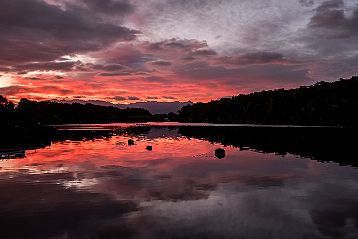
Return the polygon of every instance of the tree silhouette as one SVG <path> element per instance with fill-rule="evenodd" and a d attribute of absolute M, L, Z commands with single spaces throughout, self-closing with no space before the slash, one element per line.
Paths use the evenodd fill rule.
<path fill-rule="evenodd" d="M 2 125 L 6 125 L 6 126 L 13 120 L 14 114 L 14 104 L 4 97 L 0 95 L 0 124 Z"/>
<path fill-rule="evenodd" d="M 102 123 L 125 122 L 145 122 L 151 120 L 153 117 L 149 111 L 143 109 L 133 108 L 122 109 L 110 106 L 103 106 L 88 104 L 83 105 L 78 103 L 69 104 L 63 103 L 57 103 L 49 101 L 45 101 L 39 102 L 26 99 L 21 99 L 16 108 L 15 105 L 4 97 L 0 96 L 0 114 L 1 126 L 24 126 L 47 125 L 54 124 L 77 123 Z"/>
<path fill-rule="evenodd" d="M 305 86 L 295 89 L 286 90 L 282 89 L 265 91 L 242 95 L 235 96 L 229 99 L 225 98 L 207 103 L 199 103 L 185 106 L 179 110 L 179 120 L 183 122 L 199 122 L 222 123 L 257 124 L 283 124 L 306 125 L 338 125 L 353 126 L 358 124 L 358 77 L 353 77 L 348 80 L 339 79 L 340 81 L 329 83 L 321 81 L 312 86 Z"/>

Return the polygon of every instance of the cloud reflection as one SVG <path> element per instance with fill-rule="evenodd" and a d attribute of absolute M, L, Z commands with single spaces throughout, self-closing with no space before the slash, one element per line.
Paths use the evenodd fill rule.
<path fill-rule="evenodd" d="M 120 134 L 109 137 L 86 140 L 70 140 L 56 142 L 46 148 L 28 151 L 25 159 L 0 161 L 0 190 L 7 193 L 0 193 L 0 227 L 5 238 L 40 238 L 169 238 L 236 238 L 240 237 L 253 238 L 331 238 L 342 237 L 353 238 L 358 235 L 357 219 L 358 191 L 358 176 L 355 169 L 331 163 L 321 163 L 288 154 L 284 156 L 271 153 L 263 153 L 225 146 L 226 156 L 223 160 L 215 158 L 214 150 L 222 145 L 204 140 L 183 137 L 177 134 L 177 130 L 162 128 L 136 134 Z M 129 147 L 126 143 L 130 139 L 135 140 L 135 145 Z M 153 150 L 148 152 L 145 148 L 148 144 L 153 145 Z M 20 230 L 14 230 L 18 225 L 23 225 Z"/>

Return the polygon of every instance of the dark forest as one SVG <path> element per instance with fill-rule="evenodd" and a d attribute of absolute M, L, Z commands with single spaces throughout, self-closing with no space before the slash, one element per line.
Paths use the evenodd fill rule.
<path fill-rule="evenodd" d="M 258 92 L 245 95 L 240 95 L 230 98 L 225 98 L 207 103 L 197 103 L 192 105 L 184 106 L 179 112 L 179 120 L 182 122 L 198 122 L 221 123 L 255 124 L 284 125 L 321 125 L 344 126 L 356 126 L 358 121 L 358 77 L 356 75 L 350 79 L 342 79 L 338 81 L 330 83 L 326 82 L 319 82 L 311 86 L 303 86 L 299 88 L 287 90 L 281 89 Z"/>

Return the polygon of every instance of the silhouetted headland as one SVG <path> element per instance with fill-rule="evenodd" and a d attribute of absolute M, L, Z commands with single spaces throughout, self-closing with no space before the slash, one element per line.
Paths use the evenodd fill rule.
<path fill-rule="evenodd" d="M 305 86 L 295 89 L 286 90 L 282 89 L 265 91 L 253 93 L 246 95 L 240 95 L 229 98 L 225 98 L 207 103 L 197 103 L 192 105 L 184 106 L 179 112 L 179 121 L 184 122 L 196 122 L 252 124 L 287 125 L 323 125 L 346 126 L 358 126 L 358 77 L 355 76 L 350 79 L 342 80 L 330 83 L 324 82 L 319 82 L 311 86 Z"/>
<path fill-rule="evenodd" d="M 16 107 L 15 104 L 4 97 L 0 96 L 0 126 L 4 127 L 12 127 L 16 126 L 27 127 L 43 125 L 66 124 L 79 123 L 77 124 L 98 123 L 131 122 L 140 122 L 155 121 L 156 119 L 150 112 L 144 109 L 134 108 L 121 109 L 113 106 L 102 106 L 91 104 L 84 104 L 74 103 L 70 104 L 64 103 L 59 103 L 48 101 L 44 101 L 38 102 L 25 99 L 21 99 Z"/>

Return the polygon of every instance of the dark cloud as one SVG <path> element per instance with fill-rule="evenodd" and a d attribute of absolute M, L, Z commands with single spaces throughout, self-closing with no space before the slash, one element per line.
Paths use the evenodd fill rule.
<path fill-rule="evenodd" d="M 117 76 L 127 76 L 131 74 L 128 72 L 111 72 L 107 73 L 109 72 L 103 72 L 105 73 L 100 73 L 97 75 L 106 77 Z"/>
<path fill-rule="evenodd" d="M 357 48 L 358 36 L 358 5 L 353 6 L 349 6 L 347 1 L 344 2 L 340 0 L 329 0 L 321 3 L 318 7 L 314 9 L 314 13 L 307 27 L 298 39 L 299 43 L 304 45 L 302 51 L 315 58 L 311 68 L 314 76 L 326 80 L 335 80 L 341 77 L 348 77 L 358 73 L 357 68 L 358 63 L 355 52 Z"/>
<path fill-rule="evenodd" d="M 150 62 L 151 65 L 160 66 L 170 66 L 172 63 L 168 61 L 160 60 L 156 61 Z"/>
<path fill-rule="evenodd" d="M 127 99 L 131 101 L 141 100 L 140 99 L 140 98 L 133 96 L 129 96 Z"/>
<path fill-rule="evenodd" d="M 185 61 L 186 61 L 190 62 L 188 61 L 193 61 L 197 59 L 198 58 L 196 58 L 192 56 L 186 56 L 181 59 Z"/>
<path fill-rule="evenodd" d="M 113 71 L 117 71 L 119 70 L 126 69 L 126 67 L 122 65 L 118 64 L 109 64 L 105 65 L 95 64 L 91 64 L 89 65 L 92 69 L 96 70 Z"/>
<path fill-rule="evenodd" d="M 212 56 L 217 54 L 214 50 L 210 49 L 205 41 L 190 40 L 184 39 L 175 39 L 175 38 L 153 43 L 145 42 L 138 44 L 122 44 L 110 49 L 100 52 L 94 54 L 93 57 L 100 59 L 108 65 L 118 64 L 125 68 L 120 71 L 112 69 L 115 72 L 106 73 L 106 72 L 99 74 L 103 76 L 111 76 L 115 73 L 124 71 L 133 74 L 147 73 L 152 75 L 153 78 L 147 78 L 151 80 L 158 77 L 153 74 L 153 71 L 149 66 L 165 67 L 178 65 L 185 57 L 190 57 L 194 59 Z M 91 66 L 92 69 L 95 66 Z"/>
<path fill-rule="evenodd" d="M 314 5 L 314 0 L 299 0 L 300 4 L 305 7 L 309 7 Z"/>
<path fill-rule="evenodd" d="M 38 88 L 37 90 L 39 94 L 40 93 L 46 92 L 53 93 L 60 95 L 70 95 L 76 93 L 73 90 L 69 89 L 62 88 L 57 86 L 43 86 Z"/>
<path fill-rule="evenodd" d="M 6 66 L 0 66 L 0 71 L 3 72 L 7 72 L 11 70 L 10 67 Z"/>
<path fill-rule="evenodd" d="M 148 82 L 155 83 L 159 83 L 164 84 L 169 83 L 172 81 L 170 80 L 169 79 L 156 76 L 151 76 L 143 78 L 143 81 Z"/>
<path fill-rule="evenodd" d="M 159 99 L 159 97 L 153 96 L 150 96 L 146 97 L 146 99 L 151 100 L 155 100 Z"/>
<path fill-rule="evenodd" d="M 153 43 L 149 43 L 146 47 L 147 49 L 154 50 L 160 50 L 177 49 L 181 50 L 190 51 L 202 48 L 208 47 L 207 43 L 204 41 L 200 41 L 192 39 L 192 40 L 185 39 L 181 39 L 171 38 L 173 39 L 169 39 L 159 42 Z"/>
<path fill-rule="evenodd" d="M 211 80 L 221 78 L 221 79 L 225 79 L 234 77 L 238 77 L 240 72 L 240 68 L 228 68 L 224 66 L 207 64 L 209 63 L 202 61 L 200 62 L 196 62 L 187 64 L 179 65 L 175 70 L 176 74 L 183 77 L 184 78 L 189 78 L 192 80 L 196 80 L 200 81 L 204 79 Z"/>
<path fill-rule="evenodd" d="M 133 101 L 142 100 L 138 97 L 132 96 L 124 97 L 126 96 L 116 96 L 111 98 L 117 101 L 127 101 L 125 100 Z"/>
<path fill-rule="evenodd" d="M 176 97 L 168 96 L 163 96 L 164 99 L 176 100 L 177 98 Z"/>
<path fill-rule="evenodd" d="M 119 101 L 123 101 L 127 99 L 126 97 L 120 96 L 117 96 L 113 97 L 114 100 Z"/>
<path fill-rule="evenodd" d="M 249 64 L 252 63 L 265 63 L 282 60 L 283 59 L 283 55 L 279 53 L 269 52 L 256 52 L 254 53 L 250 53 L 243 55 L 240 57 L 242 62 Z"/>
<path fill-rule="evenodd" d="M 134 6 L 130 4 L 131 3 L 127 0 L 87 0 L 83 2 L 93 11 L 102 13 L 107 14 L 124 15 L 133 12 L 134 8 Z"/>
<path fill-rule="evenodd" d="M 69 61 L 67 62 L 51 62 L 35 63 L 31 63 L 19 65 L 15 65 L 11 67 L 11 71 L 21 72 L 32 71 L 70 71 L 80 62 Z"/>
<path fill-rule="evenodd" d="M 46 94 L 51 94 L 66 95 L 70 95 L 74 93 L 74 91 L 69 89 L 63 88 L 56 86 L 52 85 L 46 86 L 41 86 L 33 87 L 17 85 L 11 85 L 13 86 L 4 87 L 0 88 L 0 95 L 6 95 L 4 96 L 10 95 L 14 95 L 30 93 L 42 93 L 46 92 Z"/>
<path fill-rule="evenodd" d="M 201 8 L 206 5 L 216 1 L 198 0 L 183 0 L 177 1 L 169 0 L 167 1 L 163 1 L 162 5 L 159 6 L 161 6 L 165 5 L 170 6 L 177 9 L 180 8 L 185 9 L 183 10 L 188 10 L 188 8 L 196 9 Z"/>
<path fill-rule="evenodd" d="M 344 7 L 344 2 L 341 0 L 331 0 L 323 2 L 319 7 L 316 8 L 315 13 L 311 19 L 310 26 L 314 28 L 322 28 L 330 31 L 335 33 L 334 35 L 330 35 L 330 37 L 339 38 L 349 38 L 355 35 L 358 35 L 358 5 L 354 10 L 352 16 L 347 16 Z"/>
<path fill-rule="evenodd" d="M 282 54 L 273 52 L 251 52 L 253 53 L 248 53 L 241 55 L 230 57 L 223 57 L 218 59 L 218 60 L 223 62 L 223 63 L 243 65 L 256 64 L 264 64 L 276 62 L 280 62 L 284 61 L 284 57 Z"/>
<path fill-rule="evenodd" d="M 95 54 L 93 56 L 99 59 L 106 64 L 119 64 L 133 70 L 137 71 L 147 71 L 145 64 L 148 62 L 154 61 L 158 59 L 158 57 L 156 57 L 151 54 L 143 52 L 140 47 L 137 47 L 130 44 L 122 44 L 118 46 Z"/>
<path fill-rule="evenodd" d="M 341 0 L 331 0 L 329 1 L 324 2 L 318 7 L 317 8 L 315 14 L 311 19 L 311 24 L 312 26 L 321 27 L 332 27 L 332 25 L 339 24 L 345 18 L 344 14 L 344 10 L 342 9 L 343 5 L 343 1 Z"/>
<path fill-rule="evenodd" d="M 21 93 L 26 93 L 28 88 L 23 86 L 18 86 L 14 85 L 12 86 L 4 87 L 0 88 L 0 95 L 5 95 L 3 96 L 11 95 L 15 95 Z"/>
<path fill-rule="evenodd" d="M 194 53 L 193 51 L 191 55 L 194 56 L 200 56 L 205 57 L 210 56 L 217 55 L 217 52 L 211 49 L 197 49 L 199 50 L 195 50 Z"/>
<path fill-rule="evenodd" d="M 8 0 L 2 0 L 0 3 L 0 30 L 2 34 L 0 36 L 0 63 L 10 64 L 24 62 L 52 61 L 66 55 L 80 53 L 97 50 L 114 42 L 119 41 L 129 41 L 135 39 L 137 32 L 128 28 L 108 23 L 104 23 L 94 16 L 78 8 L 68 8 L 64 10 L 56 6 L 48 4 L 42 1 L 30 0 L 20 0 L 16 1 Z"/>
<path fill-rule="evenodd" d="M 239 86 L 248 85 L 254 85 L 258 83 L 262 84 L 263 82 L 267 82 L 269 84 L 279 83 L 283 85 L 293 83 L 297 85 L 303 84 L 310 80 L 308 73 L 308 69 L 293 65 L 265 64 L 267 65 L 252 65 L 236 68 L 229 68 L 222 66 L 215 66 L 210 65 L 205 62 L 199 62 L 195 63 L 183 65 L 176 68 L 176 73 L 183 78 L 191 79 L 190 81 L 196 80 L 199 82 L 203 80 L 214 80 L 220 78 L 222 84 L 226 84 Z"/>
<path fill-rule="evenodd" d="M 27 77 L 24 79 L 31 80 L 45 80 L 43 78 L 35 77 Z"/>
<path fill-rule="evenodd" d="M 85 64 L 77 64 L 75 68 L 75 70 L 76 70 L 84 72 L 99 72 L 99 74 L 97 75 L 104 76 L 110 76 L 125 75 L 129 75 L 128 70 L 131 70 L 128 68 L 120 64 L 96 64 L 89 63 Z"/>
<path fill-rule="evenodd" d="M 73 96 L 74 99 L 77 99 L 86 98 L 86 97 L 82 95 L 83 96 Z"/>
<path fill-rule="evenodd" d="M 60 100 L 54 99 L 50 101 L 56 102 L 70 104 L 74 103 L 83 104 L 91 104 L 103 106 L 118 106 L 107 101 L 99 100 L 80 100 L 87 97 L 85 96 L 73 96 L 71 97 L 75 99 L 73 100 L 66 100 L 68 99 L 62 100 Z"/>
<path fill-rule="evenodd" d="M 265 88 L 262 84 L 266 81 L 270 88 L 279 86 L 286 87 L 296 87 L 300 85 L 304 85 L 312 81 L 309 75 L 309 69 L 305 67 L 292 65 L 266 64 L 268 65 L 254 65 L 242 68 L 236 71 L 237 75 L 237 79 L 240 80 L 241 84 L 250 83 L 256 82 L 260 87 Z M 235 84 L 235 80 L 233 80 L 231 84 Z M 259 90 L 258 88 L 254 90 Z"/>

